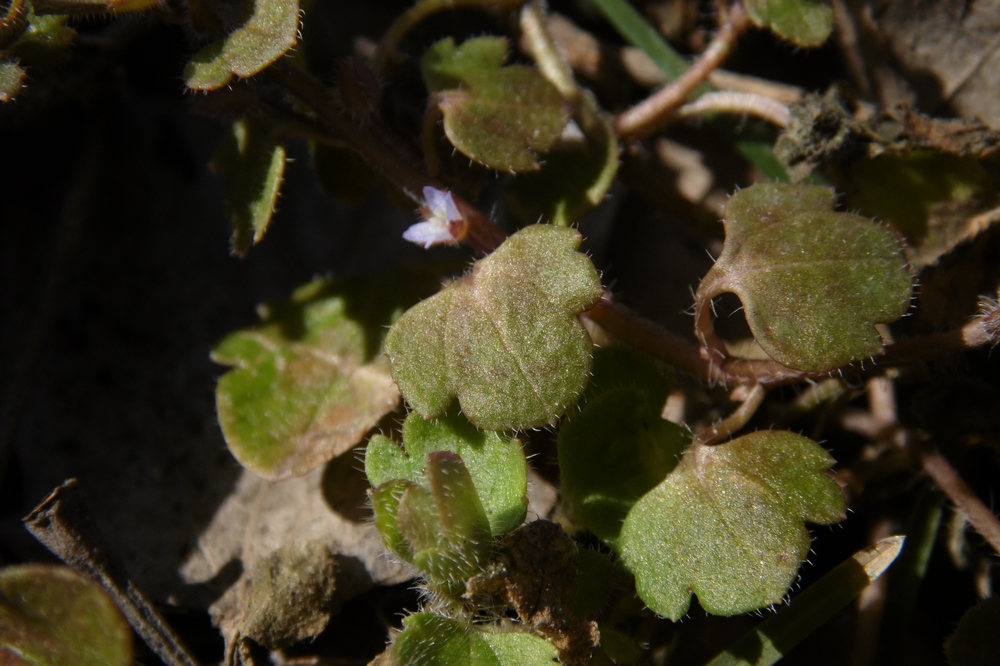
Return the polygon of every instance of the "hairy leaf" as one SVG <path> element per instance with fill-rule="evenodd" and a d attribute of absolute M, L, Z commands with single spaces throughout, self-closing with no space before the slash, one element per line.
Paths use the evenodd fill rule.
<path fill-rule="evenodd" d="M 497 37 L 483 37 L 469 40 L 458 47 L 451 38 L 436 42 L 423 57 L 422 66 L 425 81 L 436 97 L 437 104 L 444 116 L 445 133 L 454 146 L 465 155 L 491 168 L 504 171 L 531 171 L 540 168 L 535 155 L 553 147 L 569 119 L 558 91 L 535 69 L 520 65 L 504 66 L 507 56 L 508 45 L 505 39 Z"/>
<path fill-rule="evenodd" d="M 231 451 L 244 466 L 269 480 L 301 475 L 356 445 L 373 425 L 398 404 L 398 393 L 389 376 L 388 363 L 379 355 L 384 327 L 391 323 L 406 303 L 415 300 L 413 293 L 420 281 L 406 276 L 362 283 L 348 283 L 319 280 L 299 288 L 288 301 L 261 307 L 262 324 L 229 334 L 212 352 L 215 362 L 237 367 L 221 378 L 217 390 L 217 408 L 224 435 Z"/>
<path fill-rule="evenodd" d="M 825 473 L 833 462 L 824 449 L 809 439 L 788 432 L 762 431 L 717 446 L 694 445 L 665 480 L 637 502 L 624 522 L 619 543 L 624 563 L 634 574 L 639 597 L 655 612 L 676 621 L 687 612 L 693 592 L 707 612 L 718 615 L 732 615 L 747 612 L 779 602 L 795 579 L 796 573 L 808 552 L 811 539 L 802 522 L 833 524 L 844 518 L 845 503 L 838 487 Z"/>
<path fill-rule="evenodd" d="M 206 91 L 218 89 L 228 84 L 234 76 L 251 77 L 273 63 L 296 44 L 299 26 L 299 0 L 245 0 L 242 20 L 238 21 L 238 27 L 226 37 L 210 44 L 194 55 L 184 70 L 185 83 L 190 89 Z"/>
<path fill-rule="evenodd" d="M 14 100 L 19 94 L 22 88 L 24 78 L 26 73 L 20 66 L 17 61 L 7 60 L 0 60 L 0 102 L 5 103 Z"/>
<path fill-rule="evenodd" d="M 726 239 L 721 256 L 700 284 L 696 296 L 696 328 L 710 344 L 715 340 L 710 321 L 711 300 L 725 291 L 735 293 L 742 301 L 750 328 L 757 342 L 772 359 L 800 371 L 825 371 L 881 353 L 884 345 L 873 324 L 893 322 L 907 312 L 913 285 L 898 241 L 890 231 L 858 215 L 833 212 L 834 194 L 820 186 L 761 183 L 735 193 L 728 202 L 725 213 Z"/>
<path fill-rule="evenodd" d="M 286 158 L 285 149 L 276 139 L 272 130 L 262 123 L 245 118 L 233 122 L 230 132 L 223 136 L 214 161 L 216 170 L 229 178 L 227 201 L 233 233 L 233 252 L 240 256 L 244 256 L 252 244 L 258 243 L 267 231 L 275 209 L 283 176 Z"/>
<path fill-rule="evenodd" d="M 611 545 L 615 544 L 625 517 L 637 500 L 660 483 L 677 464 L 691 438 L 688 430 L 659 417 L 671 383 L 669 378 L 648 358 L 626 348 L 605 347 L 595 353 L 593 376 L 581 412 L 568 419 L 560 428 L 558 442 L 563 504 L 568 516 Z"/>
<path fill-rule="evenodd" d="M 757 25 L 769 28 L 776 34 L 801 46 L 820 46 L 829 37 L 833 27 L 833 12 L 827 0 L 748 0 L 745 4 L 748 15 Z"/>
<path fill-rule="evenodd" d="M 553 423 L 577 398 L 585 386 L 590 365 L 591 340 L 575 316 L 597 303 L 601 293 L 600 279 L 590 260 L 577 251 L 581 237 L 574 229 L 532 225 L 509 238 L 495 253 L 477 263 L 471 272 L 405 313 L 387 334 L 385 347 L 392 364 L 392 375 L 408 403 L 426 419 L 443 414 L 456 396 L 467 418 L 478 427 L 491 430 L 528 428 Z"/>
<path fill-rule="evenodd" d="M 471 666 L 550 666 L 556 662 L 557 651 L 553 646 L 538 636 L 521 632 L 495 632 L 474 627 L 460 621 L 428 613 L 418 613 L 403 619 L 404 630 L 394 641 L 392 652 L 399 666 L 452 666 L 456 664 Z"/>
<path fill-rule="evenodd" d="M 405 421 L 402 434 L 405 450 L 388 438 L 377 434 L 370 440 L 365 454 L 365 471 L 371 484 L 376 487 L 392 479 L 404 479 L 423 485 L 427 484 L 425 469 L 429 455 L 435 451 L 451 451 L 460 455 L 471 475 L 474 486 L 489 519 L 491 531 L 494 536 L 503 534 L 516 528 L 523 522 L 527 507 L 527 465 L 520 441 L 477 429 L 459 414 L 453 414 L 434 420 L 427 421 L 412 412 Z"/>
<path fill-rule="evenodd" d="M 450 594 L 459 595 L 464 592 L 464 580 L 484 570 L 493 552 L 493 543 L 488 520 L 469 473 L 459 455 L 449 451 L 438 451 L 428 455 L 426 469 L 427 486 L 399 479 L 391 480 L 372 491 L 376 523 L 387 547 L 417 567 L 428 579 L 431 584 Z"/>
<path fill-rule="evenodd" d="M 126 666 L 132 663 L 131 629 L 114 604 L 99 585 L 62 566 L 30 564 L 0 569 L 0 663 L 51 666 L 70 664 L 82 666 Z"/>

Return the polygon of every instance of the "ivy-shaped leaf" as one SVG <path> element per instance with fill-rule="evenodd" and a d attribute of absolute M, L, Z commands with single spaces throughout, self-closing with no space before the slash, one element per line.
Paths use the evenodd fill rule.
<path fill-rule="evenodd" d="M 718 615 L 735 615 L 778 603 L 794 581 L 798 569 L 808 553 L 811 539 L 802 522 L 830 525 L 844 519 L 845 503 L 838 486 L 825 474 L 833 462 L 825 450 L 809 439 L 787 432 L 761 431 L 717 446 L 693 445 L 667 479 L 637 502 L 624 522 L 619 543 L 624 564 L 634 573 L 639 597 L 656 613 L 676 621 L 687 612 L 693 592 L 707 612 Z"/>
<path fill-rule="evenodd" d="M 575 230 L 541 225 L 528 227 L 508 239 L 494 253 L 476 264 L 470 273 L 405 313 L 387 334 L 385 347 L 392 363 L 392 375 L 408 403 L 426 419 L 443 414 L 456 396 L 466 417 L 477 427 L 490 430 L 530 428 L 552 423 L 578 398 L 586 383 L 590 367 L 592 342 L 576 316 L 596 304 L 602 292 L 599 276 L 587 257 L 576 251 L 582 239 Z"/>
<path fill-rule="evenodd" d="M 227 205 L 233 230 L 233 252 L 239 256 L 244 256 L 251 246 L 262 239 L 270 224 L 276 205 L 282 181 L 286 158 L 285 148 L 276 140 L 272 129 L 263 123 L 245 117 L 233 122 L 230 132 L 224 135 L 212 163 L 216 171 L 228 177 Z"/>
<path fill-rule="evenodd" d="M 261 307 L 262 323 L 226 336 L 211 353 L 216 362 L 237 367 L 222 377 L 217 388 L 217 411 L 228 446 L 240 463 L 264 478 L 277 479 L 304 474 L 356 445 L 381 417 L 395 408 L 400 397 L 389 375 L 389 365 L 380 354 L 383 330 L 413 299 L 421 281 L 412 275 L 361 283 L 348 283 L 319 280 L 299 288 L 288 301 Z"/>
<path fill-rule="evenodd" d="M 473 483 L 489 519 L 491 532 L 495 536 L 504 534 L 518 527 L 524 520 L 527 508 L 527 465 L 520 441 L 475 428 L 462 415 L 454 414 L 428 421 L 411 412 L 404 424 L 402 434 L 405 451 L 387 437 L 376 435 L 369 441 L 365 456 L 365 472 L 372 486 L 378 486 L 392 479 L 404 479 L 423 485 L 427 484 L 425 469 L 428 457 L 433 451 L 451 451 L 460 455 L 472 477 Z"/>
<path fill-rule="evenodd" d="M 588 529 L 610 545 L 614 546 L 626 516 L 637 500 L 660 483 L 676 466 L 692 437 L 687 430 L 660 417 L 671 380 L 649 358 L 624 347 L 605 347 L 595 353 L 593 377 L 586 393 L 582 409 L 561 425 L 558 441 L 563 507 L 570 518 Z"/>
<path fill-rule="evenodd" d="M 540 167 L 535 155 L 551 148 L 559 138 L 569 118 L 559 92 L 535 69 L 520 65 L 504 66 L 508 49 L 507 40 L 499 37 L 483 37 L 469 40 L 457 47 L 451 38 L 434 43 L 422 60 L 423 75 L 444 117 L 445 133 L 453 145 L 465 155 L 493 169 L 516 172 L 536 170 Z"/>
<path fill-rule="evenodd" d="M 813 47 L 822 45 L 833 31 L 833 12 L 827 0 L 746 0 L 745 5 L 748 15 L 757 25 L 771 29 L 774 33 L 800 46 Z"/>
<path fill-rule="evenodd" d="M 244 0 L 242 19 L 236 22 L 238 27 L 226 37 L 210 44 L 195 54 L 185 68 L 184 77 L 186 85 L 193 90 L 207 91 L 221 88 L 230 82 L 234 76 L 251 77 L 273 63 L 296 44 L 299 26 L 299 0 Z"/>
<path fill-rule="evenodd" d="M 392 649 L 393 657 L 400 666 L 452 666 L 456 664 L 471 666 L 551 666 L 557 662 L 557 652 L 554 646 L 538 636 L 522 632 L 501 632 L 472 626 L 467 623 L 429 613 L 418 613 L 403 619 L 404 630 L 394 641 Z"/>
<path fill-rule="evenodd" d="M 757 342 L 770 357 L 782 364 L 802 371 L 821 372 L 882 353 L 883 342 L 874 325 L 893 322 L 908 310 L 912 291 L 912 281 L 899 244 L 892 232 L 861 216 L 833 211 L 834 193 L 820 186 L 761 183 L 735 193 L 725 209 L 726 240 L 721 255 L 696 290 L 696 329 L 709 345 L 719 345 L 711 327 L 711 299 L 725 292 L 735 293 L 743 303 L 747 322 Z"/>
<path fill-rule="evenodd" d="M 64 664 L 83 666 L 127 666 L 132 663 L 132 630 L 115 605 L 99 585 L 62 566 L 31 564 L 0 569 L 0 664 L 53 666 Z"/>

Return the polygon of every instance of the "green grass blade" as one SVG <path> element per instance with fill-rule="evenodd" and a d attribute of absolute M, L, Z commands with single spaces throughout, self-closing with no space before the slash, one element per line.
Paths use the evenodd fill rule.
<path fill-rule="evenodd" d="M 689 66 L 687 60 L 670 46 L 663 38 L 637 11 L 627 0 L 590 0 L 626 40 L 644 52 L 670 80 L 678 78 Z"/>

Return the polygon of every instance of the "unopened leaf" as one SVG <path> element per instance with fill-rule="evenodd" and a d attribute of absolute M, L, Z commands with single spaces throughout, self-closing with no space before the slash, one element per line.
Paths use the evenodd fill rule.
<path fill-rule="evenodd" d="M 451 451 L 460 455 L 471 475 L 474 486 L 489 519 L 492 534 L 496 536 L 512 531 L 523 522 L 527 508 L 527 465 L 520 441 L 475 428 L 461 414 L 451 414 L 438 419 L 428 421 L 411 412 L 404 424 L 402 434 L 405 450 L 387 437 L 376 435 L 368 442 L 365 458 L 365 471 L 372 486 L 378 486 L 392 479 L 404 479 L 424 485 L 428 484 L 425 469 L 429 455 L 435 451 Z"/>
<path fill-rule="evenodd" d="M 62 566 L 31 564 L 0 569 L 0 664 L 30 664 L 34 666 L 61 666 L 68 664 L 83 666 L 127 666 L 132 663 L 131 629 L 107 594 L 95 583 Z"/>
<path fill-rule="evenodd" d="M 263 123 L 246 118 L 242 118 L 233 122 L 230 132 L 224 135 L 214 161 L 215 170 L 229 178 L 227 201 L 233 233 L 233 252 L 241 257 L 249 250 L 250 246 L 260 241 L 268 228 L 274 213 L 283 176 L 286 157 L 285 149 L 276 139 L 271 129 Z"/>
<path fill-rule="evenodd" d="M 299 26 L 299 0 L 244 0 L 242 20 L 236 21 L 238 27 L 226 37 L 210 44 L 195 54 L 185 68 L 184 77 L 186 85 L 193 90 L 214 90 L 225 86 L 234 76 L 251 77 L 273 63 L 296 44 Z"/>
<path fill-rule="evenodd" d="M 418 613 L 405 618 L 403 622 L 404 629 L 394 642 L 392 650 L 397 663 L 401 666 L 452 666 L 456 664 L 471 666 L 550 666 L 556 662 L 557 652 L 553 646 L 540 637 L 522 632 L 496 632 L 478 628 L 456 620 L 429 613 Z"/>
<path fill-rule="evenodd" d="M 745 7 L 749 16 L 757 25 L 771 29 L 774 33 L 801 46 L 820 46 L 829 36 L 833 27 L 833 12 L 827 0 L 747 0 Z"/>
<path fill-rule="evenodd" d="M 460 595 L 464 592 L 466 579 L 483 571 L 493 552 L 493 543 L 488 520 L 469 473 L 460 456 L 450 451 L 437 451 L 428 456 L 426 468 L 427 486 L 400 479 L 394 479 L 374 489 L 372 495 L 376 523 L 387 547 L 414 565 L 427 577 L 430 584 L 452 595 Z"/>
<path fill-rule="evenodd" d="M 221 378 L 216 395 L 220 422 L 229 448 L 242 464 L 264 478 L 276 479 L 303 474 L 356 445 L 379 419 L 398 405 L 398 393 L 390 378 L 388 364 L 380 354 L 383 330 L 415 296 L 420 280 L 405 276 L 390 279 L 353 283 L 318 280 L 298 289 L 290 300 L 261 308 L 263 323 L 228 335 L 211 354 L 216 362 L 237 367 Z"/>
<path fill-rule="evenodd" d="M 639 597 L 657 614 L 676 620 L 686 613 L 693 593 L 707 612 L 718 615 L 735 615 L 778 603 L 788 590 L 808 552 L 811 540 L 803 522 L 831 525 L 844 518 L 845 503 L 838 486 L 825 474 L 833 462 L 825 450 L 809 439 L 788 432 L 762 431 L 717 446 L 694 445 L 664 481 L 635 504 L 625 521 L 619 543 L 624 565 L 634 573 Z"/>
<path fill-rule="evenodd" d="M 660 417 L 670 383 L 670 378 L 649 359 L 627 348 L 605 347 L 595 352 L 594 373 L 582 409 L 561 426 L 558 440 L 563 506 L 570 518 L 587 528 L 610 545 L 614 545 L 626 516 L 637 500 L 660 483 L 677 464 L 691 437 L 687 430 Z"/>
<path fill-rule="evenodd" d="M 576 251 L 582 238 L 575 230 L 543 225 L 528 227 L 508 239 L 496 252 L 476 264 L 470 273 L 405 313 L 386 336 L 386 350 L 392 362 L 392 375 L 408 403 L 426 419 L 443 414 L 456 396 L 465 415 L 475 426 L 490 430 L 530 428 L 553 423 L 577 398 L 587 382 L 592 342 L 576 316 L 596 303 L 602 291 L 597 271 L 587 257 Z"/>
<path fill-rule="evenodd" d="M 469 157 L 491 168 L 504 171 L 531 171 L 540 168 L 535 155 L 551 148 L 559 138 L 569 118 L 558 91 L 535 69 L 520 65 L 504 66 L 508 49 L 507 40 L 497 37 L 482 37 L 469 40 L 458 47 L 451 38 L 436 42 L 423 57 L 422 68 L 425 80 L 444 116 L 444 132 L 455 147 Z"/>
<path fill-rule="evenodd" d="M 725 209 L 726 239 L 721 256 L 702 281 L 696 293 L 696 328 L 706 339 L 714 339 L 710 323 L 711 299 L 725 292 L 735 293 L 743 303 L 746 320 L 757 342 L 770 357 L 788 367 L 811 372 L 825 371 L 882 353 L 883 342 L 874 325 L 893 322 L 908 310 L 913 284 L 899 244 L 892 232 L 861 216 L 833 211 L 834 193 L 820 186 L 761 183 L 733 194 Z"/>

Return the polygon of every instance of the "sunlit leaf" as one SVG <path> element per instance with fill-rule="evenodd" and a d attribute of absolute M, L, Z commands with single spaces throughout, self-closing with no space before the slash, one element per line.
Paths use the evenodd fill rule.
<path fill-rule="evenodd" d="M 283 176 L 286 158 L 285 149 L 276 139 L 272 130 L 263 123 L 246 118 L 242 118 L 233 122 L 230 132 L 224 134 L 213 163 L 216 171 L 228 177 L 227 204 L 233 229 L 233 252 L 240 256 L 244 256 L 251 246 L 261 240 L 268 228 L 274 213 Z"/>
<path fill-rule="evenodd" d="M 819 186 L 761 183 L 735 193 L 728 202 L 725 213 L 726 240 L 719 259 L 702 281 L 696 293 L 696 328 L 708 340 L 715 339 L 711 329 L 711 299 L 725 292 L 735 293 L 743 303 L 747 322 L 757 342 L 771 358 L 789 367 L 806 371 L 825 371 L 882 353 L 884 343 L 873 325 L 895 321 L 907 311 L 913 286 L 899 243 L 891 231 L 855 214 L 833 212 L 834 192 Z"/>
<path fill-rule="evenodd" d="M 227 84 L 234 76 L 251 77 L 273 63 L 296 44 L 299 25 L 299 0 L 244 0 L 243 19 L 237 22 L 238 27 L 226 37 L 210 44 L 194 55 L 184 70 L 185 85 L 194 90 L 214 90 Z"/>
<path fill-rule="evenodd" d="M 509 238 L 496 252 L 476 264 L 470 273 L 405 313 L 386 336 L 386 350 L 392 362 L 392 375 L 408 403 L 426 419 L 443 414 L 456 396 L 465 415 L 475 426 L 490 430 L 530 428 L 554 422 L 577 398 L 585 386 L 590 365 L 591 340 L 575 316 L 596 304 L 602 291 L 598 274 L 588 258 L 576 250 L 582 238 L 574 229 L 532 225 Z"/>
<path fill-rule="evenodd" d="M 44 666 L 62 666 L 68 664 L 83 666 L 129 666 L 132 662 L 131 629 L 114 604 L 100 586 L 65 567 L 35 564 L 0 568 L 0 664 Z"/>
<path fill-rule="evenodd" d="M 451 414 L 438 419 L 428 421 L 412 412 L 404 424 L 402 433 L 405 450 L 386 437 L 377 434 L 370 440 L 365 454 L 365 471 L 372 486 L 378 486 L 392 479 L 406 479 L 423 485 L 427 484 L 425 469 L 428 457 L 433 451 L 451 451 L 460 455 L 470 473 L 478 495 L 489 519 L 492 534 L 499 535 L 511 531 L 523 522 L 527 507 L 527 463 L 519 441 L 475 428 L 460 414 Z"/>
<path fill-rule="evenodd" d="M 595 354 L 593 377 L 586 393 L 582 409 L 561 425 L 558 441 L 563 507 L 569 517 L 594 533 L 607 543 L 614 545 L 626 516 L 637 500 L 661 482 L 677 464 L 684 449 L 690 442 L 690 433 L 685 429 L 660 417 L 671 379 L 650 360 L 631 350 L 611 347 L 598 350 Z"/>
<path fill-rule="evenodd" d="M 663 482 L 637 502 L 624 522 L 619 543 L 624 564 L 634 573 L 639 597 L 657 614 L 676 620 L 686 613 L 694 593 L 705 610 L 716 615 L 735 615 L 778 603 L 791 586 L 812 542 L 803 521 L 828 525 L 844 519 L 845 503 L 838 486 L 825 474 L 833 462 L 825 450 L 809 439 L 788 432 L 762 431 L 717 446 L 693 445 Z"/>
<path fill-rule="evenodd" d="M 403 622 L 404 629 L 394 642 L 392 650 L 397 663 L 401 666 L 452 666 L 459 664 L 470 666 L 550 666 L 556 662 L 557 652 L 554 646 L 537 636 L 521 632 L 495 632 L 430 613 L 418 613 L 405 618 Z"/>
<path fill-rule="evenodd" d="M 242 464 L 263 477 L 273 479 L 301 475 L 356 445 L 379 419 L 398 405 L 398 393 L 392 382 L 387 361 L 380 354 L 385 327 L 413 300 L 421 282 L 411 275 L 361 283 L 332 282 L 320 279 L 297 290 L 290 300 L 261 308 L 262 323 L 226 336 L 212 352 L 214 361 L 236 367 L 221 378 L 217 390 L 217 409 L 228 447 Z"/>
<path fill-rule="evenodd" d="M 504 171 L 530 171 L 540 168 L 535 155 L 551 148 L 559 138 L 569 118 L 558 91 L 535 69 L 520 65 L 503 66 L 507 58 L 508 44 L 504 38 L 483 37 L 469 40 L 459 47 L 449 38 L 435 43 L 422 59 L 423 75 L 444 117 L 444 132 L 459 151 L 489 167 Z"/>
<path fill-rule="evenodd" d="M 833 27 L 833 12 L 827 0 L 746 0 L 745 5 L 747 13 L 756 24 L 770 29 L 779 36 L 789 40 L 800 46 L 820 46 L 829 36 Z"/>

